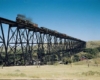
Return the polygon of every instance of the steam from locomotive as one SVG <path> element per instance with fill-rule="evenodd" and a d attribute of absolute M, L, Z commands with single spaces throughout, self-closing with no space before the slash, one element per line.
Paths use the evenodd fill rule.
<path fill-rule="evenodd" d="M 34 27 L 38 27 L 38 24 L 34 23 L 33 23 L 31 18 L 28 18 L 24 15 L 18 14 L 16 18 L 16 22 L 20 24 L 22 24 L 28 26 Z"/>

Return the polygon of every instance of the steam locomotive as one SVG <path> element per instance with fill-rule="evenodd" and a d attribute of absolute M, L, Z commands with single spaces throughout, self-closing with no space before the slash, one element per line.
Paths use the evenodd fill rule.
<path fill-rule="evenodd" d="M 16 22 L 20 24 L 25 25 L 31 27 L 35 27 L 33 28 L 38 27 L 38 24 L 32 22 L 31 19 L 27 18 L 26 17 L 26 16 L 19 14 L 18 14 L 16 18 Z"/>

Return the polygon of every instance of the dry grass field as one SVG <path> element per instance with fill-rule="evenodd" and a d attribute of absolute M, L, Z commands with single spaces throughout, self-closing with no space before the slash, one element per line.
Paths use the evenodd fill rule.
<path fill-rule="evenodd" d="M 37 66 L 25 66 L 27 67 L 23 66 L 17 66 L 3 67 L 3 70 L 1 66 L 0 68 L 0 79 L 43 79 L 41 80 L 48 79 L 52 79 L 50 80 L 54 79 L 59 80 L 65 79 L 63 80 L 100 80 L 100 66 L 96 67 L 98 66 L 92 66 L 88 67 L 87 64 L 83 65 L 78 65 L 74 64 L 73 63 L 72 68 L 70 64 L 68 65 L 47 65 L 41 66 L 37 68 Z"/>
<path fill-rule="evenodd" d="M 90 61 L 89 64 L 90 65 L 88 68 L 88 65 L 86 61 L 86 60 L 73 63 L 71 67 L 71 64 L 65 65 L 61 64 L 63 65 L 59 64 L 61 65 L 44 65 L 37 68 L 37 66 L 17 66 L 3 67 L 3 70 L 1 66 L 0 68 L 0 79 L 27 79 L 42 80 L 47 80 L 45 79 L 54 80 L 52 79 L 57 80 L 100 80 L 100 58 L 98 58 L 89 60 Z M 94 41 L 96 42 L 89 41 L 87 44 L 87 48 L 96 47 L 100 46 L 100 41 Z M 98 64 L 98 66 L 95 65 L 95 60 Z M 84 54 L 82 51 L 81 54 Z"/>

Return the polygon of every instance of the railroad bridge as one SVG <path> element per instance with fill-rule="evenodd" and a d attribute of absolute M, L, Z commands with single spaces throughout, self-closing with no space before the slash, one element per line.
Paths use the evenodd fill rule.
<path fill-rule="evenodd" d="M 71 55 L 76 54 L 76 53 L 81 51 L 85 48 L 86 44 L 86 42 L 82 40 L 69 36 L 65 34 L 63 34 L 59 32 L 42 27 L 36 27 L 29 25 L 18 23 L 15 21 L 10 20 L 0 17 L 0 64 L 11 65 L 17 65 L 19 61 L 19 65 L 32 64 L 34 57 L 33 58 L 34 54 L 36 56 L 37 54 L 37 58 L 42 61 L 44 56 L 49 56 L 57 54 L 63 53 L 63 55 L 67 55 L 65 54 Z M 8 26 L 8 30 L 6 31 L 7 33 L 7 38 L 4 34 L 4 31 L 7 29 L 3 29 L 3 24 L 9 25 Z M 22 62 L 24 63 L 21 63 Z"/>

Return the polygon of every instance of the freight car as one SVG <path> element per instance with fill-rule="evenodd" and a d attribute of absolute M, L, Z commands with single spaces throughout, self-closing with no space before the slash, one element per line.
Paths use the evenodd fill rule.
<path fill-rule="evenodd" d="M 52 30 L 44 27 L 40 27 L 42 30 L 48 33 L 52 33 L 54 31 Z"/>

